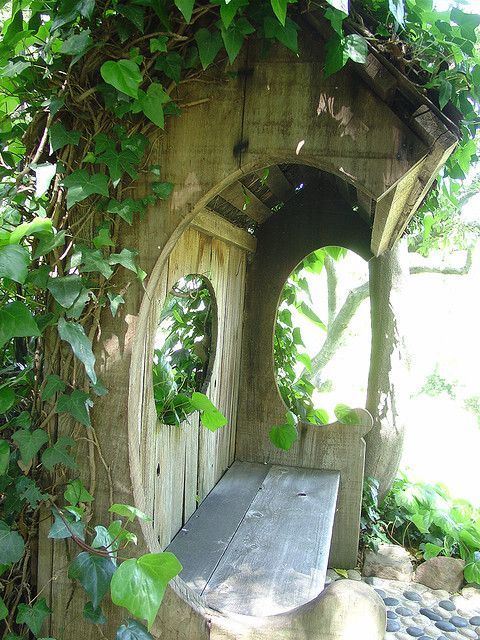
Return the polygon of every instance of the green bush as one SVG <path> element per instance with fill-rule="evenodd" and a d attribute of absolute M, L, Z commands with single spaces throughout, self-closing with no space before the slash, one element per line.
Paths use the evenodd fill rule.
<path fill-rule="evenodd" d="M 461 558 L 465 561 L 464 575 L 467 582 L 480 584 L 480 512 L 467 501 L 451 499 L 446 488 L 438 484 L 415 483 L 403 476 L 395 480 L 391 489 L 380 504 L 378 498 L 378 482 L 372 478 L 365 479 L 361 525 L 361 540 L 364 547 L 375 549 L 380 542 L 393 542 L 407 548 L 418 560 L 441 556 Z"/>

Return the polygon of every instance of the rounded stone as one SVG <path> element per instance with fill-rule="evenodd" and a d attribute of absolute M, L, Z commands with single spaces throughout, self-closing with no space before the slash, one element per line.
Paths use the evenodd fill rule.
<path fill-rule="evenodd" d="M 418 638 L 420 639 L 417 640 L 432 640 L 431 636 L 428 636 L 424 635 Z"/>
<path fill-rule="evenodd" d="M 469 622 L 471 625 L 478 626 L 480 625 L 480 616 L 472 616 L 474 617 L 470 618 Z"/>
<path fill-rule="evenodd" d="M 384 597 L 383 600 L 386 606 L 396 606 L 400 604 L 400 602 L 398 599 L 391 597 Z"/>
<path fill-rule="evenodd" d="M 387 618 L 389 619 L 393 619 L 393 620 L 398 618 L 398 616 L 394 611 L 388 610 L 387 613 Z"/>
<path fill-rule="evenodd" d="M 403 594 L 405 598 L 411 601 L 416 602 L 422 602 L 422 600 L 421 596 L 417 593 L 413 591 L 405 591 Z"/>
<path fill-rule="evenodd" d="M 455 626 L 460 628 L 468 626 L 468 622 L 465 618 L 458 616 L 453 616 L 450 618 L 450 622 L 455 625 Z"/>
<path fill-rule="evenodd" d="M 435 623 L 436 627 L 443 631 L 451 632 L 456 631 L 456 627 L 451 623 L 447 621 L 443 620 Z"/>
<path fill-rule="evenodd" d="M 357 581 L 361 581 L 362 577 L 360 572 L 356 570 L 352 569 L 347 571 L 348 578 L 351 580 Z"/>
<path fill-rule="evenodd" d="M 443 600 L 439 602 L 439 606 L 444 609 L 448 611 L 454 611 L 456 607 L 455 606 L 450 600 Z"/>
<path fill-rule="evenodd" d="M 400 631 L 401 627 L 401 626 L 398 621 L 389 619 L 387 619 L 387 624 L 386 628 L 387 632 L 393 632 Z"/>
<path fill-rule="evenodd" d="M 383 589 L 375 588 L 376 593 L 377 593 L 382 599 L 386 597 L 386 593 Z"/>
<path fill-rule="evenodd" d="M 401 616 L 413 616 L 414 614 L 414 612 L 410 609 L 406 607 L 400 606 L 395 609 L 396 613 L 397 613 Z"/>
<path fill-rule="evenodd" d="M 408 634 L 413 637 L 418 638 L 424 635 L 424 630 L 419 628 L 420 627 L 407 627 L 406 630 L 407 634 Z"/>
<path fill-rule="evenodd" d="M 420 610 L 420 614 L 421 614 L 434 622 L 439 621 L 443 618 L 431 609 L 425 608 L 421 608 Z"/>
<path fill-rule="evenodd" d="M 468 627 L 463 627 L 465 628 L 460 628 L 458 629 L 459 633 L 463 636 L 467 638 L 471 638 L 473 640 L 477 640 L 478 636 L 477 633 Z"/>

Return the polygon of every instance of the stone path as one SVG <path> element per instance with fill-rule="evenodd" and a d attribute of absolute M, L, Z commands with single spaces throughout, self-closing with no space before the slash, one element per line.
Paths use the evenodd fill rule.
<path fill-rule="evenodd" d="M 441 590 L 432 590 L 419 583 L 411 582 L 402 582 L 377 578 L 363 578 L 364 582 L 372 586 L 383 599 L 387 612 L 387 630 L 384 640 L 467 640 L 480 640 L 480 590 L 473 587 L 465 587 L 458 595 Z"/>

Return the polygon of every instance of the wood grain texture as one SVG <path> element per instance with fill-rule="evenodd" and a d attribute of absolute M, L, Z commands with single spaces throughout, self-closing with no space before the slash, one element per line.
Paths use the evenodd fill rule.
<path fill-rule="evenodd" d="M 273 615 L 284 612 L 310 601 L 322 591 L 326 574 L 339 480 L 339 473 L 274 466 L 270 470 L 252 502 L 219 563 L 204 590 L 207 603 L 215 609 L 246 615 Z"/>

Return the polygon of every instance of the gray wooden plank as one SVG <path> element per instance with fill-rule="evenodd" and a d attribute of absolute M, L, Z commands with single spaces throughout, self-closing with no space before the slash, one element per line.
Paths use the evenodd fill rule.
<path fill-rule="evenodd" d="M 166 550 L 175 553 L 184 567 L 180 576 L 193 590 L 200 594 L 203 590 L 258 491 L 271 466 L 258 463 L 235 462 L 229 469 L 176 536 Z"/>
<path fill-rule="evenodd" d="M 309 601 L 323 590 L 326 573 L 339 483 L 339 473 L 314 470 L 273 466 L 204 590 L 207 604 L 213 608 L 248 615 L 272 615 L 287 611 Z"/>

